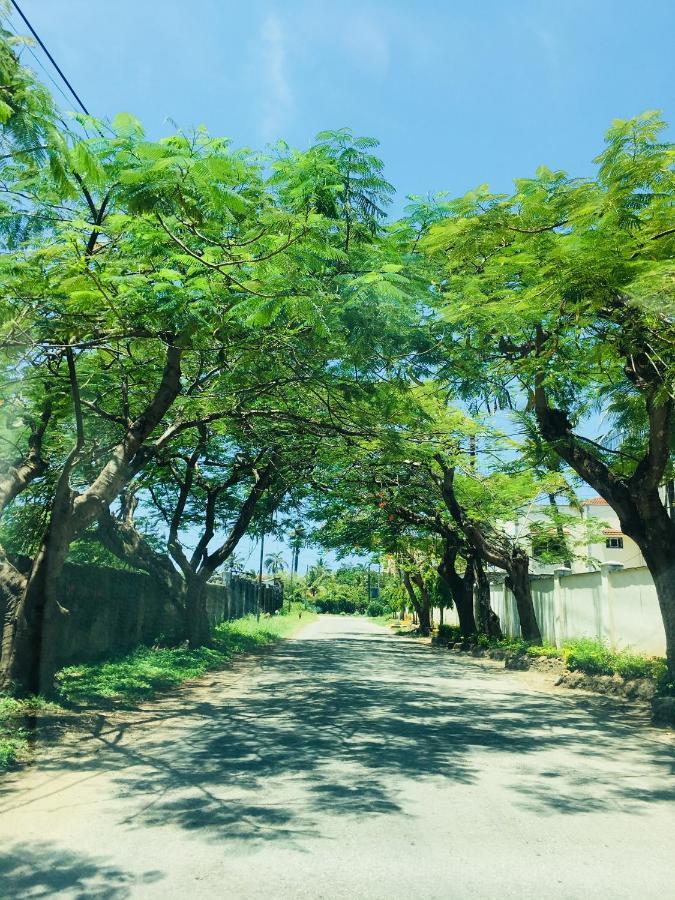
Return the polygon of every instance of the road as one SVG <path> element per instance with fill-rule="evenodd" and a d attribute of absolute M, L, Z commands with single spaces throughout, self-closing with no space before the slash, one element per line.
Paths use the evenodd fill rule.
<path fill-rule="evenodd" d="M 673 744 L 666 734 L 628 721 L 623 707 L 586 695 L 540 689 L 531 680 L 484 662 L 458 658 L 359 619 L 323 616 L 295 639 L 145 707 L 127 720 L 107 722 L 58 751 L 42 755 L 31 768 L 2 780 L 0 790 L 0 897 L 217 899 L 302 898 L 389 900 L 404 898 L 663 898 L 671 896 L 675 879 L 675 789 Z"/>

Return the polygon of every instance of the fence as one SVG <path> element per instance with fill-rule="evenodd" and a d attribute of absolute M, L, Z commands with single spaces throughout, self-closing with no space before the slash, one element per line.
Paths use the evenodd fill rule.
<path fill-rule="evenodd" d="M 655 655 L 665 655 L 665 635 L 654 584 L 647 567 L 618 569 L 610 564 L 603 564 L 600 571 L 584 573 L 531 576 L 532 593 L 537 619 L 545 642 L 559 646 L 567 639 L 586 637 L 602 640 L 615 649 L 629 648 L 637 652 Z M 521 636 L 514 598 L 501 575 L 491 577 L 491 603 L 500 620 L 504 634 L 513 637 Z M 444 619 L 451 624 L 457 622 L 454 610 L 447 610 Z"/>
<path fill-rule="evenodd" d="M 150 645 L 161 639 L 173 640 L 180 636 L 177 610 L 168 600 L 165 590 L 147 574 L 100 567 L 67 564 L 59 583 L 59 595 L 62 603 L 68 610 L 59 655 L 60 665 L 91 661 L 128 650 L 140 644 Z M 211 583 L 207 586 L 207 608 L 211 625 L 256 612 L 258 584 L 254 581 L 236 576 L 225 575 L 223 584 Z M 262 584 L 261 611 L 272 613 L 281 607 L 283 600 L 282 586 Z"/>

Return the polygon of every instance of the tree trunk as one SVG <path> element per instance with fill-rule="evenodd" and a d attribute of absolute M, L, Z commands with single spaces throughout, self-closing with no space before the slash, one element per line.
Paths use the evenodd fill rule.
<path fill-rule="evenodd" d="M 18 616 L 19 606 L 25 591 L 28 576 L 18 570 L 7 557 L 4 551 L 0 546 L 0 608 L 1 612 L 2 640 L 0 647 L 0 678 L 2 678 L 3 661 L 7 660 L 11 654 L 15 638 L 15 632 Z M 0 689 L 6 690 L 10 684 L 0 684 Z"/>
<path fill-rule="evenodd" d="M 419 629 L 421 634 L 426 636 L 431 633 L 431 619 L 430 608 L 428 604 L 423 602 L 420 606 L 418 611 L 419 623 Z"/>
<path fill-rule="evenodd" d="M 503 636 L 498 616 L 491 607 L 490 598 L 490 584 L 481 561 L 476 558 L 473 562 L 475 578 L 477 605 L 478 631 L 490 637 L 500 640 Z"/>
<path fill-rule="evenodd" d="M 439 574 L 448 586 L 458 615 L 460 631 L 463 636 L 467 637 L 476 633 L 477 629 L 474 613 L 473 594 L 473 568 L 469 562 L 463 577 L 456 571 L 456 562 L 457 552 L 452 549 L 445 548 L 443 559 L 438 567 Z"/>
<path fill-rule="evenodd" d="M 418 572 L 411 576 L 411 580 L 416 584 L 419 590 L 420 597 L 418 613 L 420 633 L 425 636 L 430 634 L 432 629 L 431 616 L 431 605 L 429 592 L 423 578 Z"/>
<path fill-rule="evenodd" d="M 640 516 L 627 521 L 620 519 L 622 530 L 638 544 L 654 582 L 664 627 L 666 642 L 666 657 L 671 679 L 675 682 L 675 522 L 671 519 L 662 503 L 658 493 L 654 492 L 653 496 L 645 495 L 635 502 Z"/>
<path fill-rule="evenodd" d="M 171 406 L 180 391 L 180 348 L 169 345 L 162 378 L 152 399 L 142 414 L 130 424 L 122 441 L 112 450 L 107 461 L 89 487 L 79 494 L 71 489 L 70 478 L 82 448 L 84 439 L 79 403 L 79 392 L 73 368 L 71 381 L 77 428 L 77 442 L 66 459 L 57 482 L 48 526 L 28 577 L 24 593 L 15 605 L 11 638 L 7 644 L 3 641 L 3 657 L 0 663 L 0 689 L 11 688 L 25 694 L 41 692 L 49 695 L 53 693 L 53 677 L 58 666 L 59 636 L 66 610 L 61 606 L 57 595 L 58 583 L 72 541 L 97 519 L 103 509 L 109 506 L 132 476 L 131 462 Z"/>
<path fill-rule="evenodd" d="M 506 584 L 512 592 L 516 603 L 519 619 L 521 634 L 524 640 L 541 644 L 542 638 L 534 609 L 529 572 L 529 557 L 523 550 L 515 549 L 511 556 L 510 564 L 507 570 Z"/>
<path fill-rule="evenodd" d="M 675 524 L 668 514 L 659 493 L 671 454 L 675 402 L 668 396 L 660 397 L 662 385 L 660 370 L 653 363 L 652 352 L 632 352 L 626 363 L 625 371 L 628 377 L 642 392 L 649 423 L 649 434 L 643 455 L 630 476 L 617 472 L 590 451 L 582 439 L 573 432 L 570 420 L 565 411 L 550 406 L 544 385 L 544 372 L 537 373 L 534 392 L 534 408 L 541 433 L 559 455 L 590 485 L 595 489 L 618 515 L 622 531 L 634 540 L 642 552 L 655 584 L 665 631 L 667 663 L 671 680 L 675 681 L 675 575 L 673 558 L 675 554 Z"/>
<path fill-rule="evenodd" d="M 54 676 L 59 666 L 59 657 L 61 629 L 67 612 L 59 603 L 58 584 L 69 548 L 71 538 L 67 524 L 61 517 L 53 513 L 47 531 L 36 556 L 22 594 L 12 603 L 7 636 L 3 635 L 3 652 L 0 664 L 0 690 L 12 690 L 25 695 L 35 694 L 52 695 L 54 687 Z"/>
<path fill-rule="evenodd" d="M 195 648 L 209 645 L 211 641 L 211 632 L 207 610 L 207 581 L 202 577 L 197 576 L 189 579 L 186 592 L 186 620 L 188 643 L 191 648 Z"/>
<path fill-rule="evenodd" d="M 427 635 L 431 632 L 429 601 L 429 596 L 424 586 L 423 578 L 418 574 L 412 575 L 408 571 L 402 570 L 402 579 L 418 619 L 418 627 L 421 634 Z M 418 597 L 415 590 L 414 583 L 420 588 L 420 597 Z"/>

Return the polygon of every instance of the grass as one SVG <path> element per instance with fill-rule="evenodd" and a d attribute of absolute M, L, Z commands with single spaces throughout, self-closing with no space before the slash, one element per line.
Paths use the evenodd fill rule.
<path fill-rule="evenodd" d="M 26 698 L 21 700 L 6 696 L 0 696 L 0 772 L 9 768 L 26 755 L 29 744 L 28 738 L 30 733 L 27 727 L 31 719 L 41 714 L 59 709 L 57 705 L 50 703 L 39 697 Z"/>
<path fill-rule="evenodd" d="M 484 635 L 480 635 L 475 639 L 479 647 L 499 649 L 512 653 L 537 657 L 560 658 L 568 669 L 591 675 L 612 675 L 617 674 L 627 679 L 640 678 L 648 678 L 656 681 L 659 693 L 675 693 L 675 686 L 668 682 L 666 660 L 659 657 L 651 657 L 634 653 L 629 650 L 614 651 L 603 642 L 588 638 L 582 638 L 564 642 L 561 648 L 550 645 L 539 645 L 519 639 L 505 638 L 501 640 L 491 639 Z M 443 643 L 461 639 L 457 626 L 443 626 L 443 632 L 440 627 L 437 634 Z"/>
<path fill-rule="evenodd" d="M 590 674 L 612 675 L 617 674 L 627 678 L 650 678 L 662 683 L 666 679 L 667 672 L 665 659 L 634 654 L 627 650 L 613 651 L 601 642 L 588 639 L 579 639 L 564 643 L 562 650 L 562 657 L 567 667 L 572 670 L 577 670 Z"/>
<path fill-rule="evenodd" d="M 257 650 L 289 635 L 314 618 L 315 614 L 296 608 L 290 613 L 258 620 L 253 616 L 222 623 L 215 628 L 212 646 L 193 649 L 183 648 L 151 648 L 143 646 L 119 658 L 93 664 L 72 666 L 62 670 L 57 677 L 59 696 L 67 704 L 82 707 L 122 706 L 153 698 L 160 692 L 225 665 L 236 655 Z"/>
<path fill-rule="evenodd" d="M 62 669 L 57 676 L 57 703 L 50 703 L 39 697 L 22 700 L 0 695 L 0 771 L 7 769 L 26 756 L 29 747 L 27 726 L 31 718 L 47 713 L 66 713 L 65 707 L 87 709 L 131 708 L 139 701 L 151 699 L 159 693 L 203 674 L 207 671 L 223 667 L 237 655 L 258 650 L 291 635 L 316 618 L 316 614 L 295 605 L 290 613 L 256 620 L 253 616 L 222 623 L 215 630 L 212 646 L 194 649 L 180 648 L 139 647 L 125 655 L 98 663 L 72 666 Z"/>
<path fill-rule="evenodd" d="M 395 619 L 393 615 L 389 612 L 381 615 L 373 616 L 367 616 L 368 620 L 380 625 L 399 625 L 401 624 L 398 619 Z"/>

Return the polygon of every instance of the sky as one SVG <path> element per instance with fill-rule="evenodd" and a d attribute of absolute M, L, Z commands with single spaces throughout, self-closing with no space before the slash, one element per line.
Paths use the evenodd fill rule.
<path fill-rule="evenodd" d="M 416 2 L 360 0 L 245 0 L 117 0 L 101 4 L 85 0 L 19 0 L 20 5 L 92 114 L 106 119 L 123 110 L 138 116 L 153 139 L 173 130 L 170 119 L 186 130 L 199 124 L 239 145 L 260 148 L 281 138 L 294 146 L 307 146 L 319 130 L 349 126 L 357 134 L 378 137 L 388 179 L 398 190 L 391 214 L 402 212 L 406 196 L 446 191 L 455 196 L 486 182 L 495 191 L 509 191 L 513 178 L 531 175 L 540 164 L 577 175 L 591 174 L 593 157 L 602 149 L 602 135 L 614 118 L 627 118 L 648 109 L 661 109 L 668 121 L 675 122 L 675 0 L 420 0 Z M 10 18 L 15 31 L 26 32 L 16 13 Z M 34 57 L 27 53 L 25 59 L 46 80 Z M 316 555 L 308 552 L 301 557 L 301 571 Z M 58 80 L 41 52 L 36 48 L 35 55 Z"/>

